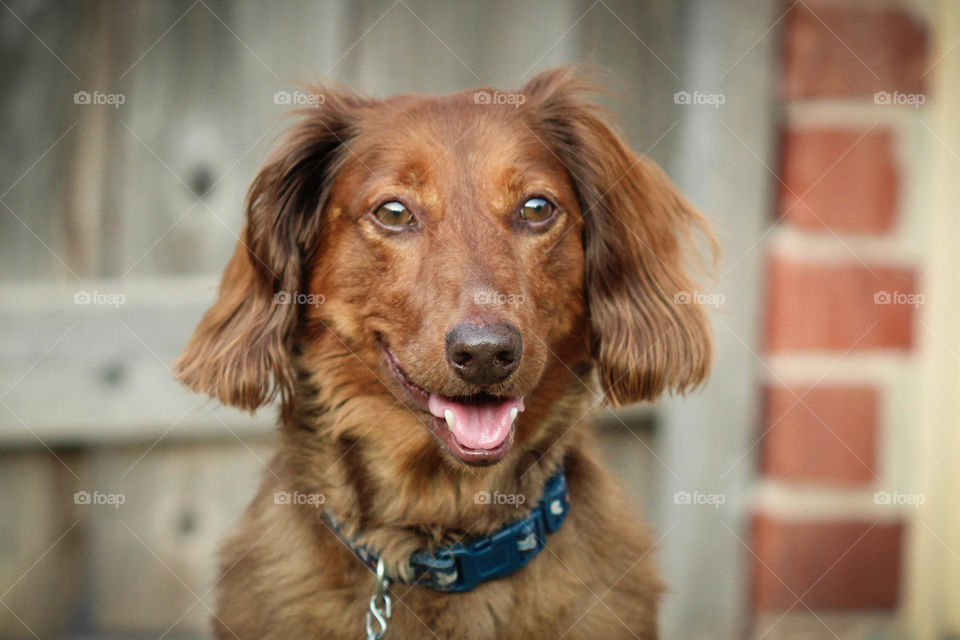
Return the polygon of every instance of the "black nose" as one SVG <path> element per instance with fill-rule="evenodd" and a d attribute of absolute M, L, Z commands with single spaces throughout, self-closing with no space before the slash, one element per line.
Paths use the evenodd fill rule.
<path fill-rule="evenodd" d="M 462 379 L 475 385 L 487 385 L 500 382 L 508 378 L 518 365 L 522 354 L 522 336 L 516 328 L 506 322 L 488 325 L 460 324 L 446 335 L 446 353 L 451 366 Z"/>

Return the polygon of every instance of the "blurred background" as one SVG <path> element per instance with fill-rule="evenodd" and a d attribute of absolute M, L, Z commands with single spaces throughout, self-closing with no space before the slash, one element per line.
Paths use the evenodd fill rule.
<path fill-rule="evenodd" d="M 201 638 L 207 636 L 218 543 L 252 496 L 271 451 L 273 410 L 252 418 L 180 389 L 168 368 L 207 305 L 239 232 L 244 192 L 283 124 L 297 81 L 328 77 L 370 94 L 456 91 L 483 84 L 515 89 L 538 70 L 588 60 L 606 70 L 599 79 L 620 96 L 605 101 L 619 116 L 636 150 L 655 158 L 714 224 L 724 251 L 714 282 L 694 294 L 711 308 L 719 351 L 712 380 L 698 395 L 602 415 L 597 427 L 609 460 L 652 525 L 666 584 L 661 625 L 664 638 L 960 639 L 960 304 L 956 290 L 960 267 L 960 4 L 952 0 L 541 0 L 314 2 L 91 0 L 1 0 L 0 5 L 0 588 L 0 638 Z"/>

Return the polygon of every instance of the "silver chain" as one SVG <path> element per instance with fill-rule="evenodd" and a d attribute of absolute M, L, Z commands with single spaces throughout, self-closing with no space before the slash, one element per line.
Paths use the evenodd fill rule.
<path fill-rule="evenodd" d="M 389 592 L 390 581 L 385 576 L 385 567 L 382 558 L 377 561 L 376 576 L 376 586 L 374 594 L 370 599 L 368 611 L 365 616 L 366 640 L 381 640 L 386 633 L 389 619 L 392 613 L 392 602 Z M 374 620 L 379 629 L 374 630 Z"/>

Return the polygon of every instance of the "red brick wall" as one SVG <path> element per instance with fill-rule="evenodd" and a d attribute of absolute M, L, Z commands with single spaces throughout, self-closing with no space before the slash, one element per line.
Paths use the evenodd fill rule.
<path fill-rule="evenodd" d="M 878 349 L 911 349 L 914 307 L 908 304 L 878 304 L 884 294 L 909 296 L 916 293 L 914 270 L 910 268 L 863 264 L 859 262 L 822 264 L 802 258 L 773 255 L 769 258 L 767 273 L 766 347 L 774 353 L 810 350 L 840 351 Z"/>
<path fill-rule="evenodd" d="M 881 233 L 891 231 L 899 197 L 899 183 L 892 132 L 885 129 L 858 130 L 852 128 L 821 127 L 808 129 L 788 128 L 784 133 L 782 143 L 780 211 L 785 220 L 801 228 L 818 231 L 832 229 L 838 232 Z"/>
<path fill-rule="evenodd" d="M 828 486 L 861 486 L 870 484 L 877 473 L 877 437 L 879 393 L 869 385 L 821 385 L 808 391 L 799 385 L 795 388 L 772 386 L 765 389 L 762 427 L 767 432 L 761 444 L 762 473 L 771 478 L 791 483 L 807 483 Z"/>
<path fill-rule="evenodd" d="M 761 610 L 786 610 L 796 606 L 818 609 L 882 610 L 897 607 L 900 569 L 897 559 L 900 555 L 902 542 L 901 525 L 897 523 L 876 524 L 857 520 L 787 522 L 759 514 L 754 523 L 754 543 L 758 561 L 766 570 L 754 572 L 754 605 Z"/>
<path fill-rule="evenodd" d="M 782 88 L 784 107 L 774 230 L 824 249 L 821 253 L 784 249 L 784 242 L 768 244 L 764 339 L 768 360 L 824 356 L 828 362 L 887 353 L 907 357 L 913 348 L 918 272 L 909 262 L 886 260 L 882 252 L 863 258 L 851 247 L 859 242 L 898 242 L 907 181 L 900 129 L 891 124 L 890 111 L 912 109 L 923 97 L 929 30 L 908 3 L 806 0 L 793 5 L 784 21 Z M 757 616 L 795 612 L 894 611 L 901 601 L 903 522 L 897 518 L 875 518 L 861 510 L 824 514 L 808 508 L 793 511 L 759 501 L 753 527 L 752 605 Z M 758 446 L 761 483 L 781 488 L 781 495 L 804 492 L 818 495 L 876 491 L 882 474 L 884 392 L 865 375 L 863 380 L 835 380 L 826 369 L 814 385 L 775 376 L 765 389 Z M 832 113 L 821 105 L 838 105 L 849 118 L 791 117 L 794 113 Z"/>

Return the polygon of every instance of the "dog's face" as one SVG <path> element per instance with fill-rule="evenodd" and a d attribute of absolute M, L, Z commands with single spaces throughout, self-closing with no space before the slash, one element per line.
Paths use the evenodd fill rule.
<path fill-rule="evenodd" d="M 322 108 L 306 114 L 251 186 L 245 234 L 224 276 L 220 299 L 205 317 L 179 364 L 182 378 L 193 388 L 212 393 L 229 403 L 253 410 L 279 391 L 288 414 L 296 399 L 328 410 L 359 396 L 388 410 L 398 403 L 419 419 L 395 424 L 392 439 L 438 449 L 456 465 L 490 465 L 536 437 L 537 422 L 581 363 L 597 363 L 604 393 L 615 403 L 654 397 L 666 388 L 683 388 L 701 381 L 708 368 L 710 336 L 701 309 L 680 293 L 691 292 L 682 245 L 700 220 L 658 170 L 631 153 L 582 94 L 582 82 L 563 70 L 539 75 L 522 90 L 522 105 L 476 104 L 473 92 L 440 97 L 402 96 L 385 101 L 363 100 L 347 93 L 326 94 Z"/>
<path fill-rule="evenodd" d="M 383 362 L 385 385 L 422 417 L 428 429 L 448 452 L 463 462 L 488 463 L 500 459 L 511 447 L 512 424 L 543 379 L 546 362 L 584 316 L 582 219 L 575 191 L 562 163 L 524 125 L 521 113 L 474 104 L 471 93 L 439 98 L 394 100 L 363 114 L 358 135 L 333 184 L 326 212 L 324 243 L 311 270 L 310 291 L 325 298 L 307 314 L 341 336 L 374 369 Z"/>

